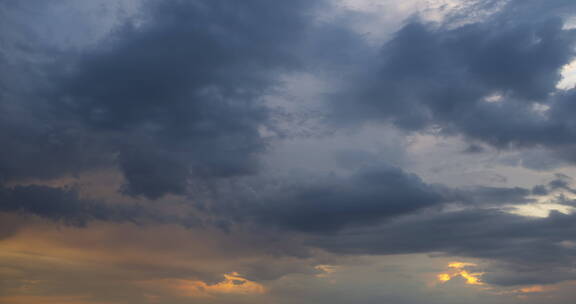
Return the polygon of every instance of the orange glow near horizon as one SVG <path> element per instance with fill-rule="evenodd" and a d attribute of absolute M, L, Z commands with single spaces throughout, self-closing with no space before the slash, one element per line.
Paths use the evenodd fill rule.
<path fill-rule="evenodd" d="M 195 285 L 200 286 L 204 290 L 209 293 L 216 293 L 239 294 L 263 294 L 265 291 L 264 287 L 260 284 L 246 279 L 240 276 L 240 273 L 235 272 L 228 274 L 224 274 L 225 280 L 213 285 L 209 285 L 201 281 L 196 282 Z"/>
<path fill-rule="evenodd" d="M 89 296 L 46 296 L 24 295 L 19 295 L 17 296 L 12 296 L 0 297 L 0 303 L 19 304 L 28 304 L 32 303 L 37 304 L 114 304 L 110 302 L 98 302 L 88 300 Z"/>
<path fill-rule="evenodd" d="M 209 284 L 203 281 L 197 280 L 171 279 L 148 281 L 140 282 L 140 284 L 153 289 L 170 290 L 174 293 L 180 296 L 191 297 L 212 297 L 218 295 L 228 294 L 243 295 L 257 295 L 264 294 L 266 290 L 263 285 L 244 278 L 237 272 L 231 272 L 233 273 L 224 274 L 224 280 L 214 284 Z"/>

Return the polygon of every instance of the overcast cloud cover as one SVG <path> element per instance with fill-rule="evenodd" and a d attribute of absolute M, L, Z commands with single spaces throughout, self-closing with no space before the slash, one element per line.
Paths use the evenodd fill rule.
<path fill-rule="evenodd" d="M 573 178 L 576 162 L 576 4 L 569 0 L 138 0 L 56 1 L 0 0 L 0 303 L 128 304 L 137 303 L 571 303 L 576 279 L 576 191 Z"/>

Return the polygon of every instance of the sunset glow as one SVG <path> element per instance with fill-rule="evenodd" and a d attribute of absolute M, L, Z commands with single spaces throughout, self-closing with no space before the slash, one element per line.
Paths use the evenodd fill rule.
<path fill-rule="evenodd" d="M 181 280 L 171 279 L 156 281 L 147 281 L 138 283 L 152 290 L 157 289 L 170 291 L 182 296 L 191 297 L 212 297 L 220 294 L 241 295 L 257 295 L 265 293 L 265 288 L 260 284 L 248 280 L 242 277 L 237 273 L 234 272 L 229 274 L 224 274 L 224 280 L 213 284 L 209 284 L 205 282 L 197 280 Z"/>

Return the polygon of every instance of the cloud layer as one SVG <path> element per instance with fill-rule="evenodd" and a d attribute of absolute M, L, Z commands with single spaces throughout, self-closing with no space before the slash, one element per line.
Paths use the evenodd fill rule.
<path fill-rule="evenodd" d="M 416 0 L 410 8 L 423 7 L 401 22 L 365 34 L 373 17 L 353 7 L 378 8 L 362 1 L 175 0 L 116 1 L 114 5 L 65 2 L 0 1 L 0 222 L 1 275 L 0 288 L 14 304 L 25 300 L 22 289 L 51 301 L 154 303 L 167 299 L 179 303 L 337 303 L 350 300 L 328 285 L 313 291 L 322 279 L 336 285 L 339 271 L 364 267 L 367 260 L 415 257 L 473 259 L 484 285 L 494 298 L 474 298 L 469 303 L 515 303 L 516 297 L 500 302 L 502 294 L 515 295 L 521 290 L 548 291 L 575 280 L 576 244 L 574 169 L 576 88 L 559 87 L 576 56 L 575 5 L 569 0 L 540 1 L 500 0 L 448 1 L 435 10 Z M 399 294 L 400 287 L 385 294 L 361 294 L 364 303 L 423 301 L 429 294 L 421 289 L 417 295 Z M 424 267 L 399 276 L 398 269 L 380 271 L 417 281 L 433 272 Z M 98 21 L 69 26 L 72 9 L 83 11 Z M 360 294 L 370 279 L 351 273 L 351 294 Z M 120 278 L 115 282 L 131 295 L 123 301 L 119 291 L 103 281 L 117 270 Z M 87 287 L 73 279 L 81 272 L 98 274 Z M 463 302 L 457 296 L 448 300 L 437 294 L 429 297 L 432 303 Z M 441 174 L 446 165 L 462 170 L 451 180 Z M 497 177 L 459 183 L 469 173 Z M 303 282 L 301 292 L 306 302 L 287 294 Z M 56 269 L 56 281 L 48 284 L 47 269 Z M 401 0 L 382 4 L 400 8 Z M 64 223 L 61 234 L 49 229 Z M 568 299 L 559 292 L 558 304 Z M 93 269 L 98 260 L 105 268 Z M 386 31 L 391 37 L 376 37 Z"/>

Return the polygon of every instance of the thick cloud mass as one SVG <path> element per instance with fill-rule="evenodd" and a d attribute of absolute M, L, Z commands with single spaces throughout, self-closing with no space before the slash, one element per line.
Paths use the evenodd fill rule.
<path fill-rule="evenodd" d="M 257 156 L 266 146 L 257 129 L 267 123 L 268 112 L 259 99 L 272 87 L 280 74 L 289 71 L 298 65 L 295 48 L 288 47 L 299 42 L 310 21 L 312 3 L 297 1 L 281 4 L 255 0 L 238 3 L 226 1 L 151 1 L 138 21 L 127 23 L 98 44 L 96 48 L 85 51 L 73 61 L 61 60 L 57 66 L 41 67 L 37 63 L 29 73 L 19 72 L 30 81 L 27 86 L 16 86 L 6 73 L 2 75 L 3 83 L 16 92 L 5 91 L 1 104 L 8 110 L 4 111 L 2 144 L 9 148 L 2 153 L 2 174 L 3 179 L 51 177 L 92 166 L 99 166 L 118 154 L 118 164 L 126 178 L 124 193 L 156 198 L 168 193 L 183 194 L 188 180 L 193 177 L 226 177 L 254 173 L 257 169 Z M 30 56 L 34 52 L 47 57 L 39 45 L 26 45 L 15 51 L 6 48 L 6 52 Z M 29 62 L 14 60 L 15 68 L 23 68 Z M 25 95 L 36 82 L 40 83 L 35 90 Z M 52 92 L 46 95 L 46 87 Z"/>
<path fill-rule="evenodd" d="M 114 16 L 110 32 L 96 39 L 86 37 L 86 43 L 54 41 L 36 29 L 63 13 L 39 14 L 47 9 L 64 7 L 59 1 L 0 1 L 0 213 L 15 222 L 31 215 L 72 226 L 78 235 L 92 228 L 97 236 L 87 242 L 109 237 L 110 231 L 135 230 L 134 236 L 148 233 L 124 222 L 150 225 L 152 233 L 137 241 L 153 239 L 161 258 L 144 254 L 140 263 L 153 262 L 156 281 L 130 281 L 131 286 L 158 286 L 181 294 L 185 290 L 209 296 L 201 299 L 220 300 L 209 292 L 236 291 L 247 282 L 265 285 L 294 273 L 324 280 L 334 274 L 333 264 L 353 255 L 430 254 L 477 259 L 489 266 L 481 280 L 492 286 L 551 284 L 576 279 L 576 215 L 573 180 L 559 171 L 553 178 L 525 168 L 546 170 L 576 161 L 576 89 L 559 89 L 563 68 L 576 58 L 576 30 L 569 26 L 576 9 L 575 1 L 495 0 L 466 1 L 434 24 L 422 16 L 409 17 L 383 45 L 374 48 L 374 33 L 358 33 L 365 26 L 362 14 L 319 0 L 140 0 L 131 14 Z M 492 149 L 509 153 L 523 153 L 525 169 L 504 167 L 502 159 L 488 161 Z M 17 229 L 29 222 L 3 224 L 2 240 L 19 249 Z M 130 240 L 114 235 L 111 246 L 130 247 Z M 152 297 L 137 291 L 142 301 L 161 302 L 155 293 Z M 219 281 L 223 273 L 249 281 Z M 190 281 L 197 273 L 207 274 L 211 281 Z M 462 171 L 449 178 L 441 171 L 448 167 Z M 378 136 L 398 137 L 383 145 Z M 65 22 L 54 27 L 59 36 Z M 73 251 L 53 250 L 55 256 Z M 519 215 L 534 212 L 542 218 Z M 33 227 L 27 237 L 36 240 Z M 0 273 L 4 274 L 3 261 L 0 254 Z M 172 250 L 180 252 L 173 262 Z M 170 271 L 162 272 L 165 260 Z M 232 275 L 236 267 L 245 272 Z"/>
<path fill-rule="evenodd" d="M 414 174 L 405 172 L 398 168 L 381 164 L 368 168 L 364 168 L 348 176 L 323 176 L 311 181 L 302 181 L 276 185 L 272 183 L 253 183 L 243 184 L 216 195 L 214 205 L 207 204 L 205 211 L 217 215 L 225 221 L 253 224 L 257 227 L 274 228 L 280 231 L 299 232 L 314 234 L 335 234 L 352 229 L 373 226 L 406 216 L 454 207 L 481 208 L 479 209 L 520 205 L 534 202 L 537 197 L 549 194 L 561 180 L 555 180 L 548 185 L 540 185 L 536 186 L 540 191 L 517 187 L 510 188 L 481 186 L 454 188 L 442 185 L 426 183 Z"/>
<path fill-rule="evenodd" d="M 562 20 L 550 12 L 558 3 L 552 0 L 548 8 L 536 6 L 549 14 L 537 18 L 532 15 L 535 4 L 512 1 L 501 11 L 483 20 L 454 27 L 452 24 L 429 24 L 419 20 L 411 21 L 396 33 L 393 39 L 383 47 L 379 69 L 352 83 L 343 96 L 335 98 L 336 120 L 362 122 L 384 120 L 391 121 L 398 126 L 411 130 L 420 130 L 436 127 L 448 134 L 462 134 L 471 139 L 483 141 L 499 147 L 544 145 L 554 149 L 563 148 L 572 143 L 576 130 L 568 117 L 573 113 L 572 90 L 565 92 L 556 88 L 562 67 L 573 60 L 576 32 L 565 28 Z M 537 110 L 537 104 L 548 106 L 550 110 Z"/>
<path fill-rule="evenodd" d="M 376 169 L 364 170 L 351 177 L 343 179 L 330 180 L 316 185 L 304 185 L 275 193 L 275 197 L 263 199 L 262 208 L 256 212 L 262 222 L 290 229 L 312 232 L 334 232 L 350 225 L 369 225 L 383 219 L 414 212 L 420 209 L 436 205 L 442 202 L 442 195 L 433 187 L 422 182 L 417 176 L 403 172 L 396 168 L 386 167 Z"/>
<path fill-rule="evenodd" d="M 120 134 L 118 145 L 120 166 L 128 180 L 124 190 L 130 194 L 155 198 L 167 193 L 182 193 L 190 176 L 223 177 L 252 173 L 256 168 L 255 154 L 263 150 L 265 144 L 258 134 L 258 127 L 266 122 L 266 111 L 257 100 L 274 82 L 275 74 L 295 66 L 295 58 L 285 46 L 297 42 L 305 27 L 304 10 L 308 8 L 303 3 L 295 2 L 288 5 L 274 5 L 265 1 L 251 1 L 240 4 L 232 4 L 228 1 L 167 1 L 152 6 L 142 25 L 135 27 L 128 25 L 113 36 L 100 50 L 85 56 L 62 89 L 71 112 L 78 116 L 91 130 Z"/>
<path fill-rule="evenodd" d="M 53 114 L 54 108 L 48 105 L 47 86 L 59 74 L 53 73 L 54 64 L 58 64 L 62 54 L 52 47 L 44 45 L 35 35 L 26 21 L 21 21 L 26 11 L 38 6 L 43 10 L 48 3 L 34 4 L 29 1 L 3 1 L 0 5 L 0 63 L 2 67 L 0 71 L 0 142 L 2 149 L 0 153 L 0 181 L 29 179 L 34 178 L 42 179 L 60 176 L 64 173 L 76 173 L 107 161 L 107 156 L 101 148 L 95 144 L 95 136 L 87 133 L 82 129 L 68 123 L 65 117 Z"/>

